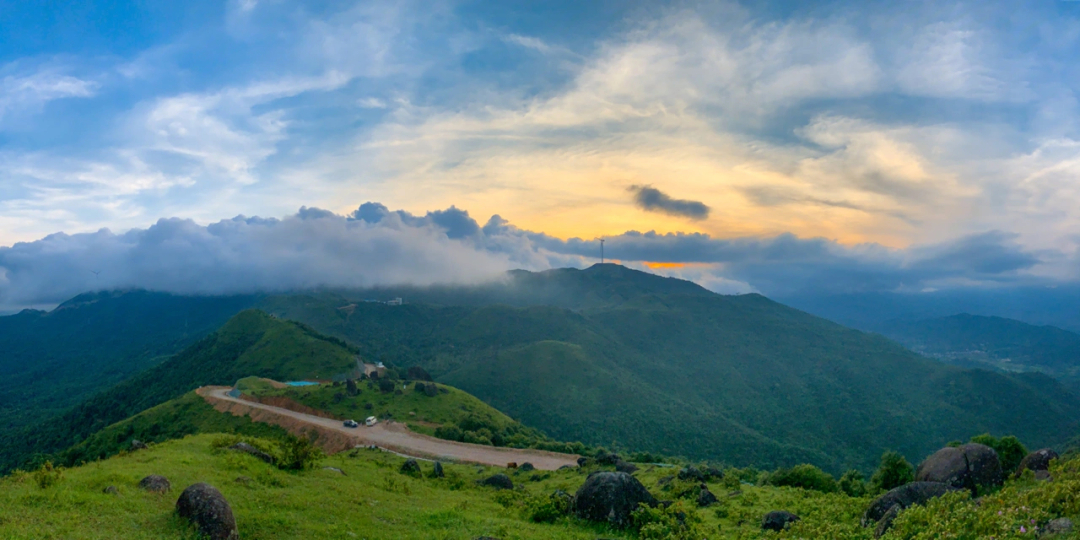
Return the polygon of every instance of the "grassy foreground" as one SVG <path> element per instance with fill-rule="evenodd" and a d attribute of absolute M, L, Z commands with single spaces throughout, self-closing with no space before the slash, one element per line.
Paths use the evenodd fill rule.
<path fill-rule="evenodd" d="M 784 487 L 757 486 L 737 480 L 738 470 L 728 470 L 725 479 L 708 483 L 721 502 L 704 509 L 695 508 L 696 484 L 674 480 L 661 487 L 661 480 L 677 472 L 675 468 L 645 465 L 635 474 L 659 499 L 678 499 L 683 492 L 691 497 L 677 503 L 693 528 L 688 532 L 655 527 L 641 532 L 617 531 L 564 516 L 548 516 L 550 522 L 536 524 L 537 510 L 555 489 L 574 493 L 591 470 L 511 472 L 517 490 L 497 491 L 477 485 L 475 481 L 506 470 L 468 465 L 447 465 L 445 479 L 415 478 L 398 472 L 404 458 L 372 450 L 356 450 L 327 457 L 312 470 L 286 473 L 245 454 L 214 448 L 223 435 L 194 435 L 63 471 L 53 484 L 42 487 L 39 473 L 17 473 L 0 481 L 0 538 L 135 539 L 195 538 L 189 526 L 174 517 L 174 504 L 181 490 L 194 482 L 207 482 L 219 488 L 232 506 L 243 539 L 472 539 L 483 535 L 504 539 L 702 539 L 815 539 L 870 540 L 873 531 L 860 527 L 859 519 L 870 499 Z M 987 496 L 977 503 L 961 493 L 902 513 L 886 540 L 948 538 L 963 540 L 1035 538 L 1051 518 L 1080 515 L 1080 458 L 1056 464 L 1053 482 L 1039 482 L 1029 477 L 1009 481 L 1001 491 Z M 779 508 L 797 513 L 804 519 L 783 534 L 760 532 L 761 515 Z M 145 494 L 135 484 L 148 474 L 163 474 L 172 481 L 172 491 L 165 495 Z M 102 492 L 109 485 L 119 488 L 118 496 Z M 431 463 L 421 462 L 425 474 L 431 470 Z M 323 467 L 337 467 L 343 474 Z"/>

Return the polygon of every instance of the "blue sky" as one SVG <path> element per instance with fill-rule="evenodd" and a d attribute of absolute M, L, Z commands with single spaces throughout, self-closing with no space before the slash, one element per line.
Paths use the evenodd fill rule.
<path fill-rule="evenodd" d="M 424 243 L 448 230 L 423 215 L 452 208 L 513 237 L 458 246 L 465 253 L 480 249 L 490 264 L 460 272 L 459 279 L 517 266 L 534 268 L 586 264 L 595 237 L 611 237 L 614 257 L 731 291 L 776 289 L 791 269 L 821 264 L 814 286 L 859 274 L 858 286 L 915 291 L 950 286 L 1054 283 L 1077 279 L 1080 233 L 1080 133 L 1078 99 L 1079 2 L 497 2 L 33 2 L 0 0 L 0 247 L 0 290 L 11 291 L 45 262 L 31 254 L 65 250 L 79 276 L 87 266 L 121 266 L 134 248 L 124 243 L 113 262 L 78 259 L 103 227 L 115 242 L 145 233 L 161 218 L 180 218 L 205 231 L 233 216 L 293 219 L 302 206 L 329 210 L 356 235 L 391 221 L 346 220 L 365 201 L 404 211 L 400 226 L 425 227 Z M 89 285 L 82 276 L 60 292 L 21 296 L 28 305 Z M 654 190 L 662 204 L 643 204 L 641 187 Z M 322 273 L 294 286 L 341 281 Z M 110 285 L 148 285 L 140 276 L 126 276 Z M 950 249 L 969 254 L 959 266 Z M 367 266 L 370 276 L 395 274 Z M 776 276 L 755 284 L 752 274 Z"/>

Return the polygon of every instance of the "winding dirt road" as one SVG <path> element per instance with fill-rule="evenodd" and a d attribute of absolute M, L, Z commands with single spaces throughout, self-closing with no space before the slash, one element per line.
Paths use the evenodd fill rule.
<path fill-rule="evenodd" d="M 278 425 L 297 432 L 297 422 L 331 436 L 331 450 L 373 445 L 410 456 L 458 462 L 465 462 L 496 466 L 505 466 L 511 462 L 521 463 L 528 462 L 542 470 L 554 470 L 565 465 L 576 466 L 578 456 L 544 451 L 503 448 L 448 441 L 412 432 L 406 425 L 394 422 L 380 423 L 370 427 L 345 428 L 340 420 L 330 419 L 229 396 L 231 388 L 207 386 L 200 389 L 196 392 L 219 410 L 239 416 L 249 416 L 255 421 Z"/>

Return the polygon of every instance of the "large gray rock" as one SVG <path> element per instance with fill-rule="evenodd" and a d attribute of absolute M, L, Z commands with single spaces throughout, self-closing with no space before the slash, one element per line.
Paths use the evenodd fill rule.
<path fill-rule="evenodd" d="M 861 524 L 865 527 L 877 524 L 894 506 L 898 506 L 901 510 L 916 505 L 923 505 L 926 501 L 958 489 L 947 484 L 935 482 L 918 481 L 895 488 L 880 496 L 872 502 L 864 514 Z"/>
<path fill-rule="evenodd" d="M 897 504 L 892 506 L 886 514 L 878 521 L 874 531 L 874 538 L 879 538 L 885 534 L 891 527 L 894 521 L 902 509 L 900 505 Z"/>
<path fill-rule="evenodd" d="M 432 478 L 443 478 L 445 475 L 443 467 L 441 462 L 435 462 L 431 475 Z"/>
<path fill-rule="evenodd" d="M 171 488 L 170 482 L 164 476 L 158 475 L 149 475 L 140 480 L 138 487 L 144 490 L 155 493 L 163 493 L 168 492 Z"/>
<path fill-rule="evenodd" d="M 234 516 L 230 506 L 221 493 L 211 485 L 204 483 L 196 483 L 185 489 L 180 496 L 176 504 L 178 514 L 196 525 L 202 537 L 211 540 L 237 540 L 239 537 Z"/>
<path fill-rule="evenodd" d="M 275 458 L 270 454 L 260 450 L 248 443 L 244 442 L 239 442 L 229 447 L 230 450 L 236 451 L 248 454 L 256 458 L 269 464 L 274 464 Z"/>
<path fill-rule="evenodd" d="M 637 479 L 628 473 L 620 472 L 597 472 L 590 475 L 574 496 L 574 512 L 577 517 L 591 521 L 606 522 L 616 527 L 623 528 L 631 524 L 631 514 L 642 503 L 656 507 L 657 501 Z"/>
<path fill-rule="evenodd" d="M 1001 465 L 996 451 L 985 445 L 970 443 L 955 448 L 949 447 L 943 448 L 925 459 L 916 470 L 915 480 L 921 482 L 934 482 L 941 483 L 957 488 L 969 489 L 975 495 L 980 487 L 984 489 L 1002 485 Z"/>
<path fill-rule="evenodd" d="M 1045 448 L 1030 453 L 1023 458 L 1018 468 L 1017 473 L 1021 473 L 1025 470 L 1032 470 L 1033 472 L 1042 471 L 1049 471 L 1049 462 L 1060 457 L 1053 449 Z"/>
<path fill-rule="evenodd" d="M 506 474 L 497 474 L 479 481 L 478 484 L 499 489 L 512 489 L 514 488 L 512 480 Z"/>
<path fill-rule="evenodd" d="M 1073 522 L 1068 518 L 1059 518 L 1051 521 L 1045 526 L 1042 537 L 1053 538 L 1057 537 L 1059 535 L 1069 535 L 1073 530 Z"/>
<path fill-rule="evenodd" d="M 762 524 L 762 530 L 782 531 L 791 524 L 800 520 L 800 517 L 792 513 L 785 511 L 773 511 L 768 513 L 763 517 Z"/>
<path fill-rule="evenodd" d="M 697 501 L 698 506 L 702 507 L 706 507 L 712 504 L 719 502 L 718 498 L 711 492 L 705 484 L 702 484 Z"/>
<path fill-rule="evenodd" d="M 400 472 L 403 474 L 419 478 L 422 474 L 421 468 L 416 460 L 410 458 L 405 461 L 400 468 Z"/>

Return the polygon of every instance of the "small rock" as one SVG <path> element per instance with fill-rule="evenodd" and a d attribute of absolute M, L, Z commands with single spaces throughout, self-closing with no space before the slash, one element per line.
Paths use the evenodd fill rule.
<path fill-rule="evenodd" d="M 204 483 L 197 483 L 190 486 L 183 491 L 176 504 L 176 508 L 179 515 L 195 524 L 203 537 L 212 540 L 235 540 L 239 538 L 234 516 L 230 506 L 221 493 L 214 487 Z"/>
<path fill-rule="evenodd" d="M 158 475 L 151 475 L 144 478 L 139 482 L 138 487 L 144 490 L 155 493 L 167 493 L 171 488 L 170 482 L 164 476 Z"/>
<path fill-rule="evenodd" d="M 698 468 L 691 466 L 687 466 L 680 470 L 677 477 L 681 480 L 689 480 L 697 482 L 706 482 L 706 477 Z"/>
<path fill-rule="evenodd" d="M 479 481 L 478 484 L 499 489 L 514 489 L 513 483 L 507 475 L 500 473 Z"/>
<path fill-rule="evenodd" d="M 435 462 L 431 476 L 433 478 L 443 478 L 445 475 L 441 462 Z"/>
<path fill-rule="evenodd" d="M 589 458 L 584 457 L 580 457 L 577 459 L 577 463 L 579 467 L 583 467 L 589 462 Z"/>
<path fill-rule="evenodd" d="M 274 464 L 275 458 L 269 454 L 258 449 L 246 442 L 240 442 L 228 447 L 232 450 L 248 454 L 256 458 L 269 464 Z"/>
<path fill-rule="evenodd" d="M 345 472 L 340 469 L 335 467 L 326 466 L 322 469 L 337 473 L 343 476 L 345 476 Z"/>
<path fill-rule="evenodd" d="M 618 472 L 623 472 L 631 474 L 637 471 L 638 467 L 632 463 L 620 460 L 615 465 L 615 470 Z"/>
<path fill-rule="evenodd" d="M 712 504 L 719 502 L 718 498 L 709 490 L 705 484 L 702 484 L 700 492 L 697 501 L 698 507 L 706 507 Z"/>
<path fill-rule="evenodd" d="M 103 493 L 108 494 L 114 495 L 118 495 L 119 493 L 118 489 L 116 486 L 110 485 L 103 489 Z"/>
<path fill-rule="evenodd" d="M 557 470 L 561 471 L 563 470 L 572 469 L 573 467 L 569 465 L 562 465 L 564 466 L 560 466 Z"/>
<path fill-rule="evenodd" d="M 792 513 L 785 511 L 773 511 L 766 514 L 763 518 L 761 526 L 762 530 L 782 531 L 790 524 L 800 520 L 800 517 Z"/>
<path fill-rule="evenodd" d="M 235 482 L 245 486 L 249 486 L 253 481 L 250 477 L 245 476 L 241 475 L 243 476 L 238 476 L 235 480 Z"/>
<path fill-rule="evenodd" d="M 535 470 L 535 466 L 529 462 L 523 462 L 518 468 L 519 471 L 525 472 L 529 472 Z"/>
<path fill-rule="evenodd" d="M 1046 536 L 1055 535 L 1063 535 L 1071 533 L 1073 529 L 1073 524 L 1071 519 L 1065 517 L 1052 520 L 1045 526 L 1043 534 Z"/>
<path fill-rule="evenodd" d="M 143 442 L 137 439 L 132 439 L 130 446 L 131 451 L 146 449 L 147 445 Z"/>
<path fill-rule="evenodd" d="M 658 503 L 639 480 L 629 474 L 621 472 L 598 472 L 590 475 L 586 481 L 574 496 L 574 512 L 579 518 L 599 522 L 606 522 L 616 527 L 625 527 L 631 524 L 631 514 L 642 503 L 655 507 Z"/>
<path fill-rule="evenodd" d="M 418 463 L 415 459 L 407 459 L 401 467 L 400 472 L 407 475 L 416 477 L 420 477 L 422 474 L 421 469 Z"/>

